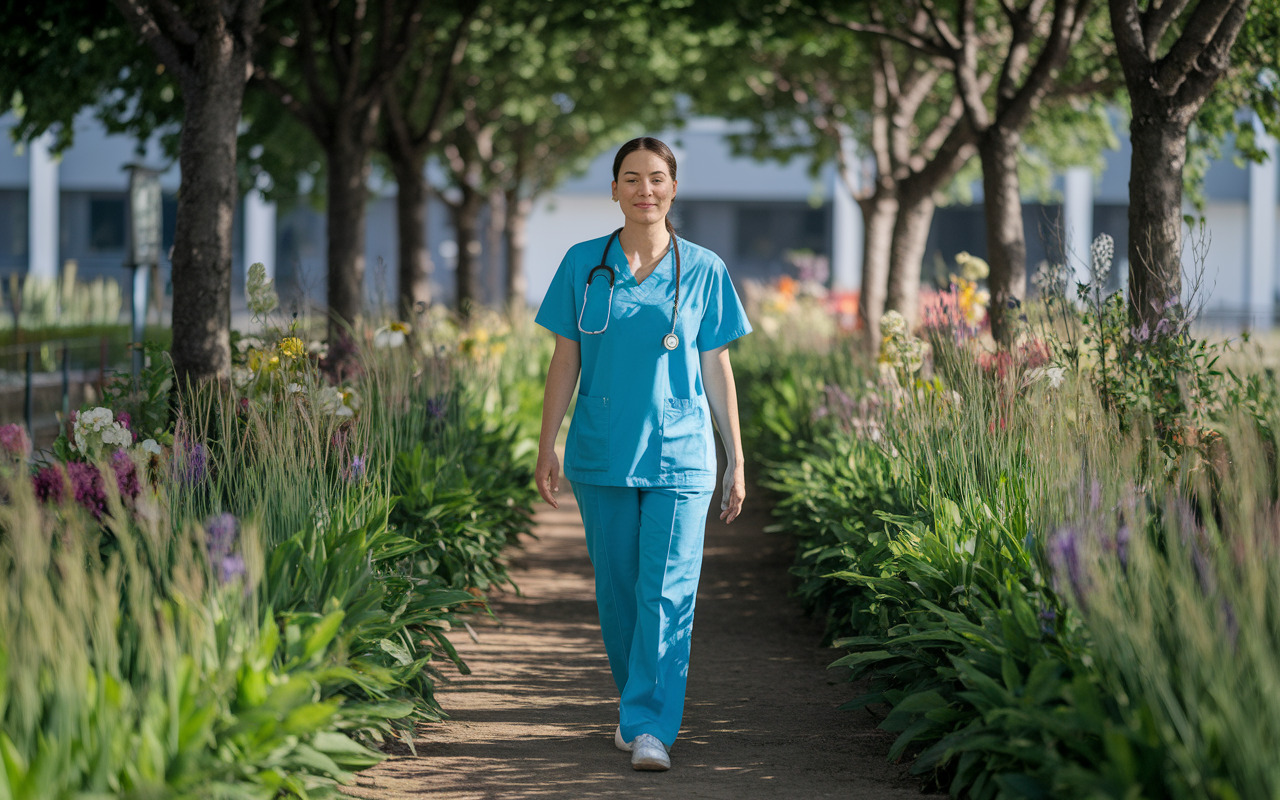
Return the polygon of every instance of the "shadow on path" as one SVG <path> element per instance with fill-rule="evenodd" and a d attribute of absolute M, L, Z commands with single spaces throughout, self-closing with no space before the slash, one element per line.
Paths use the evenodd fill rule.
<path fill-rule="evenodd" d="M 750 510 L 730 527 L 718 522 L 719 503 L 713 501 L 697 608 L 684 728 L 672 753 L 673 769 L 666 773 L 636 773 L 612 743 L 617 701 L 598 629 L 590 569 L 579 514 L 567 485 L 562 487 L 559 510 L 539 504 L 536 521 L 539 539 L 512 553 L 513 574 L 523 593 L 493 597 L 499 621 L 472 621 L 480 640 L 477 645 L 460 629 L 453 638 L 473 673 L 440 688 L 439 697 L 451 720 L 419 729 L 418 756 L 400 755 L 361 775 L 352 795 L 369 799 L 591 798 L 640 796 L 745 800 L 760 798 L 919 798 L 917 784 L 884 758 L 892 737 L 877 730 L 869 713 L 835 710 L 856 691 L 826 667 L 839 654 L 816 646 L 822 631 L 787 598 L 789 555 L 784 537 L 762 533 L 768 517 L 762 509 Z"/>

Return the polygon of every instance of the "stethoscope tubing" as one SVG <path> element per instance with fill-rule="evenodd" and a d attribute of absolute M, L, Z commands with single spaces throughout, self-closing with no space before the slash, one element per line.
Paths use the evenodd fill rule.
<path fill-rule="evenodd" d="M 602 334 L 607 330 L 611 315 L 612 300 L 616 279 L 616 270 L 606 262 L 614 240 L 620 235 L 622 228 L 618 228 L 610 236 L 602 254 L 601 262 L 589 272 L 578 322 L 579 332 L 591 335 Z M 591 284 L 597 272 L 603 270 L 607 276 L 609 281 L 609 292 L 608 309 L 604 327 L 597 331 L 587 331 L 582 324 Z M 674 350 L 679 340 L 675 333 L 678 315 L 681 275 L 681 256 L 678 237 L 671 233 L 675 264 L 675 296 L 673 304 L 671 332 L 662 339 L 667 350 Z"/>

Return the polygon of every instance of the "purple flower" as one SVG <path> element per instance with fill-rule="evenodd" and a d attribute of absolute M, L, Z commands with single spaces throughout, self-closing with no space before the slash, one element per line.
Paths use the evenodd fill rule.
<path fill-rule="evenodd" d="M 442 419 L 446 413 L 448 402 L 447 394 L 440 394 L 428 400 L 427 407 L 429 414 L 435 419 Z"/>
<path fill-rule="evenodd" d="M 1115 535 L 1116 550 L 1118 559 L 1122 569 L 1126 574 L 1129 560 L 1129 546 L 1131 533 L 1127 524 L 1124 520 L 1123 514 L 1121 514 L 1120 523 Z"/>
<path fill-rule="evenodd" d="M 209 519 L 205 524 L 206 544 L 209 554 L 211 563 L 219 563 L 230 555 L 236 541 L 238 532 L 238 521 L 234 515 L 224 512 Z"/>
<path fill-rule="evenodd" d="M 1079 550 L 1079 535 L 1073 528 L 1064 527 L 1059 529 L 1050 537 L 1049 550 L 1049 559 L 1053 569 L 1055 589 L 1062 593 L 1062 579 L 1064 575 L 1069 583 L 1069 587 L 1077 600 L 1083 607 L 1086 591 L 1083 571 Z"/>
<path fill-rule="evenodd" d="M 178 441 L 175 451 L 176 456 L 174 466 L 176 475 L 183 484 L 194 484 L 203 482 L 207 476 L 208 458 L 207 449 L 202 442 L 190 443 L 186 438 Z"/>
<path fill-rule="evenodd" d="M 111 466 L 115 475 L 119 492 L 123 498 L 134 499 L 140 494 L 141 488 L 136 465 L 132 458 L 123 450 L 118 450 L 111 456 Z"/>
<path fill-rule="evenodd" d="M 132 431 L 131 422 L 131 415 L 126 412 L 122 411 L 117 413 L 116 412 L 114 419 L 118 422 L 125 428 Z"/>
<path fill-rule="evenodd" d="M 15 460 L 24 460 L 31 454 L 31 443 L 24 428 L 20 424 L 12 423 L 0 426 L 0 453 Z"/>
<path fill-rule="evenodd" d="M 237 579 L 243 578 L 246 572 L 245 561 L 239 553 L 228 555 L 221 559 L 219 566 L 220 567 L 218 576 L 221 584 L 226 585 Z"/>
<path fill-rule="evenodd" d="M 357 455 L 352 457 L 350 463 L 342 469 L 343 478 L 352 483 L 360 481 L 364 476 L 366 469 L 366 455 Z"/>
<path fill-rule="evenodd" d="M 63 499 L 65 484 L 65 475 L 57 465 L 41 468 L 33 478 L 33 487 L 37 499 L 45 503 L 60 504 Z"/>
<path fill-rule="evenodd" d="M 105 488 L 102 475 L 95 465 L 77 462 L 67 463 L 67 468 L 76 502 L 86 509 L 99 521 L 106 512 L 107 506 Z"/>

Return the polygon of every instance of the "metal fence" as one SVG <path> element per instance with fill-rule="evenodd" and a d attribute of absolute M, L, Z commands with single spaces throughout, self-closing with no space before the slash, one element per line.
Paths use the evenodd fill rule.
<path fill-rule="evenodd" d="M 101 397 L 106 384 L 119 368 L 127 370 L 127 336 L 100 336 L 54 339 L 0 346 L 0 423 L 23 422 L 37 448 L 49 444 L 57 435 L 60 423 L 68 418 L 71 409 Z"/>

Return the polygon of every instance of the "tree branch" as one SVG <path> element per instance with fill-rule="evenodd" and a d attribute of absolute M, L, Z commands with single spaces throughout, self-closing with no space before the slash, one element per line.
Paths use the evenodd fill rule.
<path fill-rule="evenodd" d="M 147 5 L 150 6 L 157 22 L 175 42 L 187 47 L 194 47 L 199 39 L 199 34 L 190 24 L 181 11 L 169 0 L 146 0 Z"/>
<path fill-rule="evenodd" d="M 315 104 L 316 98 L 311 98 L 312 105 L 302 104 L 293 93 L 282 82 L 266 73 L 263 67 L 257 65 L 253 77 L 273 96 L 302 123 L 307 127 L 322 145 L 327 145 L 330 139 L 329 130 L 322 112 L 318 113 Z"/>
<path fill-rule="evenodd" d="M 150 46 L 166 69 L 170 70 L 182 86 L 192 86 L 196 81 L 196 73 L 183 57 L 174 41 L 165 35 L 142 0 L 114 0 L 116 6 L 137 34 Z"/>
<path fill-rule="evenodd" d="M 1126 76 L 1137 76 L 1149 65 L 1153 58 L 1148 56 L 1137 0 L 1108 0 L 1111 27 L 1117 48 L 1117 55 Z"/>
<path fill-rule="evenodd" d="M 1066 60 L 1071 48 L 1083 33 L 1084 24 L 1089 12 L 1091 0 L 1055 0 L 1055 9 L 1051 31 L 1023 85 L 1000 112 L 997 124 L 1007 127 L 1021 127 L 1029 113 L 1033 111 L 1047 92 L 1055 74 Z"/>
<path fill-rule="evenodd" d="M 1196 60 L 1195 69 L 1187 75 L 1177 93 L 1175 102 L 1184 107 L 1194 107 L 1197 111 L 1221 76 L 1229 65 L 1229 52 L 1247 18 L 1248 0 L 1241 0 L 1233 3 L 1232 8 L 1221 22 L 1213 39 Z"/>
<path fill-rule="evenodd" d="M 900 43 L 930 57 L 951 58 L 951 54 L 940 47 L 938 43 L 912 33 L 873 23 L 865 23 L 843 20 L 833 14 L 822 18 L 831 25 L 844 28 L 853 32 L 882 36 Z"/>
<path fill-rule="evenodd" d="M 314 34 L 315 18 L 311 2 L 303 2 L 302 7 L 302 15 L 299 30 L 298 46 L 304 80 L 312 109 L 319 110 L 319 115 L 328 118 L 332 116 L 330 104 L 319 76 Z M 323 137 L 317 136 L 321 141 L 328 141 L 327 133 Z M 300 117 L 305 124 L 311 125 L 307 118 Z M 261 75 L 266 75 L 264 70 Z M 313 133 L 317 128 L 313 127 Z M 296 97 L 292 99 L 296 102 Z"/>
<path fill-rule="evenodd" d="M 1191 0 L 1151 0 L 1150 6 L 1139 14 L 1140 28 L 1146 44 L 1146 55 L 1149 60 L 1154 61 L 1158 58 L 1159 46 L 1170 24 L 1185 10 Z"/>
<path fill-rule="evenodd" d="M 1161 93 L 1170 97 L 1175 94 L 1188 74 L 1197 67 L 1197 61 L 1208 51 L 1224 21 L 1232 11 L 1239 7 L 1242 23 L 1244 11 L 1248 4 L 1248 0 L 1200 0 L 1179 36 L 1165 56 L 1155 63 L 1155 77 Z M 1234 41 L 1235 33 L 1231 32 L 1230 39 Z"/>

